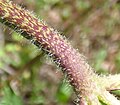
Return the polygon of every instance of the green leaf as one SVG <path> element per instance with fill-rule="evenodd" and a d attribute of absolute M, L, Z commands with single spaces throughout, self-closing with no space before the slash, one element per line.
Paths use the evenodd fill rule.
<path fill-rule="evenodd" d="M 72 89 L 69 85 L 68 83 L 65 83 L 61 85 L 57 93 L 57 98 L 59 102 L 66 103 L 69 99 L 72 93 Z"/>
<path fill-rule="evenodd" d="M 6 86 L 3 91 L 4 95 L 0 103 L 0 105 L 23 105 L 21 98 L 19 96 L 15 95 L 13 91 L 7 86 Z"/>

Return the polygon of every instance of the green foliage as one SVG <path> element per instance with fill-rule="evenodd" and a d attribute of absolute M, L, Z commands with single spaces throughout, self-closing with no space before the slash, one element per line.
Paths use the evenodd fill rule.
<path fill-rule="evenodd" d="M 104 73 L 108 73 L 104 71 L 106 70 L 103 70 L 102 66 L 101 68 L 103 62 L 105 59 L 107 55 L 107 54 L 106 50 L 102 50 L 102 49 L 99 51 L 98 52 L 96 55 L 95 62 L 95 69 L 96 71 L 102 73 L 100 72 Z"/>
<path fill-rule="evenodd" d="M 118 71 L 116 72 L 120 72 L 119 69 L 120 71 L 120 54 L 119 52 L 116 56 L 115 63 Z"/>
<path fill-rule="evenodd" d="M 64 83 L 61 85 L 60 86 L 57 92 L 56 97 L 57 95 L 57 99 L 60 103 L 64 103 L 64 104 L 68 102 L 71 95 L 72 95 L 71 91 L 72 93 L 72 88 L 70 87 L 68 83 Z"/>
<path fill-rule="evenodd" d="M 3 91 L 4 96 L 0 102 L 0 105 L 23 105 L 22 100 L 20 97 L 21 96 L 16 95 L 10 88 L 10 87 L 6 85 L 3 90 L 2 93 Z"/>
<path fill-rule="evenodd" d="M 76 5 L 78 10 L 84 10 L 90 8 L 90 2 L 85 1 L 81 0 L 76 0 Z"/>
<path fill-rule="evenodd" d="M 114 90 L 110 92 L 114 94 L 117 96 L 119 96 L 118 99 L 120 96 L 120 90 Z"/>

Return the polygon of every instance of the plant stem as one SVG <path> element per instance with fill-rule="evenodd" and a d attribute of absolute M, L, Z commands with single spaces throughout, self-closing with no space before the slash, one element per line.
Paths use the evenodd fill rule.
<path fill-rule="evenodd" d="M 28 11 L 27 11 L 16 5 L 11 2 L 6 2 L 4 1 L 0 2 L 0 15 L 2 18 L 2 22 L 10 27 L 11 27 L 16 31 L 20 31 L 21 34 L 25 37 L 30 40 L 36 45 L 39 47 L 41 47 L 48 55 L 52 57 L 55 63 L 62 68 L 62 71 L 66 73 L 70 82 L 75 88 L 76 91 L 78 92 L 82 92 L 82 88 L 87 87 L 88 86 L 85 86 L 91 76 L 91 74 L 93 74 L 92 68 L 88 65 L 83 56 L 76 51 L 70 44 L 70 43 L 57 33 L 53 29 L 49 27 L 41 21 L 39 20 L 35 17 Z"/>
<path fill-rule="evenodd" d="M 38 47 L 40 48 L 50 56 L 53 60 L 62 70 L 64 74 L 67 74 L 68 79 L 71 85 L 73 86 L 76 93 L 79 98 L 80 100 L 81 98 L 81 102 L 83 105 L 87 105 L 84 103 L 87 103 L 89 105 L 101 105 L 99 102 L 99 98 L 100 96 L 100 100 L 104 100 L 108 105 L 115 105 L 114 104 L 118 105 L 119 101 L 113 96 L 106 91 L 103 86 L 102 86 L 96 81 L 99 81 L 98 75 L 94 73 L 94 72 L 91 66 L 88 64 L 83 55 L 80 54 L 77 50 L 73 48 L 69 42 L 65 39 L 57 32 L 55 32 L 53 28 L 50 27 L 43 22 L 36 18 L 33 14 L 17 5 L 12 2 L 8 2 L 7 0 L 0 0 L 0 22 L 1 22 L 6 25 L 18 32 L 23 36 L 29 40 Z M 108 98 L 106 98 L 106 94 L 104 94 L 104 92 L 108 94 L 108 96 L 114 98 L 111 101 L 112 104 L 107 103 L 109 102 Z"/>

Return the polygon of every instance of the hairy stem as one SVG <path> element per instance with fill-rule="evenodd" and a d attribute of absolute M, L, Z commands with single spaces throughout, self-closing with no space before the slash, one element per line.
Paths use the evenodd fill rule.
<path fill-rule="evenodd" d="M 76 51 L 70 44 L 70 43 L 57 33 L 53 29 L 49 27 L 41 21 L 39 20 L 35 17 L 29 12 L 16 5 L 11 2 L 7 2 L 4 0 L 0 0 L 0 12 L 1 22 L 2 22 L 10 27 L 11 27 L 16 31 L 20 32 L 23 36 L 30 40 L 36 45 L 39 47 L 41 47 L 48 55 L 52 57 L 56 64 L 62 68 L 62 71 L 66 73 L 71 84 L 74 86 L 77 93 L 85 91 L 81 89 L 83 89 L 88 87 L 89 88 L 90 84 L 87 83 L 90 83 L 90 78 L 93 73 L 92 69 L 85 60 L 83 56 Z M 89 86 L 87 86 L 88 84 Z"/>
<path fill-rule="evenodd" d="M 89 105 L 102 105 L 98 102 L 102 100 L 108 105 L 118 105 L 120 104 L 118 100 L 112 95 L 107 91 L 106 92 L 105 86 L 102 86 L 98 81 L 100 82 L 102 79 L 97 76 L 93 71 L 92 67 L 88 64 L 83 56 L 77 50 L 73 48 L 67 40 L 62 37 L 59 33 L 55 32 L 53 28 L 50 27 L 43 22 L 36 18 L 33 14 L 28 11 L 23 9 L 19 6 L 13 3 L 14 2 L 9 2 L 6 0 L 0 0 L 0 22 L 1 22 L 18 32 L 23 36 L 29 40 L 38 47 L 40 48 L 50 56 L 53 60 L 62 70 L 64 74 L 67 74 L 68 79 L 70 83 L 74 88 L 76 93 L 81 100 L 80 103 L 83 103 L 81 104 L 86 105 L 86 103 Z M 113 99 L 114 100 L 110 100 L 106 97 L 108 96 Z"/>

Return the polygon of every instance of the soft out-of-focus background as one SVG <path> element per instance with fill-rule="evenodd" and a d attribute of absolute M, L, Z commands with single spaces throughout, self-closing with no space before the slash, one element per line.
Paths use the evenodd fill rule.
<path fill-rule="evenodd" d="M 115 74 L 120 72 L 120 0 L 12 0 L 24 8 L 34 12 L 40 18 L 45 20 L 48 24 L 56 29 L 71 42 L 71 44 L 83 54 L 87 57 L 88 60 L 91 65 L 95 69 L 98 74 L 102 74 L 106 75 L 110 73 Z M 74 105 L 75 97 L 76 97 L 71 87 L 68 83 L 66 77 L 62 73 L 44 53 L 18 34 L 14 32 L 5 26 L 0 23 L 0 105 Z"/>

